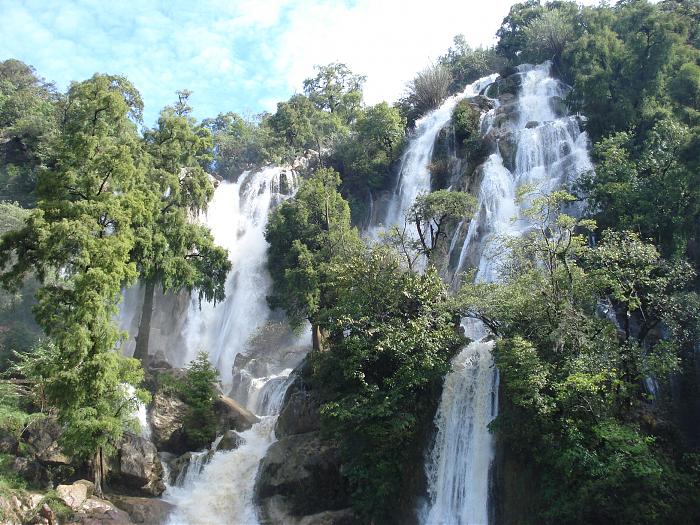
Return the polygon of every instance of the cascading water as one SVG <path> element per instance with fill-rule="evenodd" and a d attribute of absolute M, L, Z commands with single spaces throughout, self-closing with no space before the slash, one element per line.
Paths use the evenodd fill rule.
<path fill-rule="evenodd" d="M 287 388 L 291 381 L 290 373 L 308 348 L 300 340 L 309 335 L 293 336 L 283 322 L 267 323 L 272 315 L 265 301 L 271 282 L 265 267 L 267 244 L 263 236 L 270 208 L 294 193 L 298 183 L 296 173 L 277 167 L 269 167 L 257 172 L 244 172 L 235 184 L 222 183 L 217 189 L 205 219 L 219 245 L 228 248 L 233 267 L 226 284 L 226 301 L 216 306 L 192 299 L 185 326 L 185 350 L 180 356 L 168 358 L 182 366 L 200 350 L 208 351 L 211 361 L 218 368 L 226 393 L 232 388 L 232 396 L 262 418 L 251 429 L 237 434 L 242 443 L 232 451 L 216 451 L 218 440 L 207 450 L 191 454 L 188 466 L 179 474 L 174 486 L 168 486 L 164 498 L 176 506 L 168 525 L 257 524 L 257 517 L 253 497 L 255 477 L 259 463 L 274 440 L 274 425 Z M 273 339 L 255 342 L 250 339 L 261 331 Z"/>
<path fill-rule="evenodd" d="M 276 416 L 265 416 L 249 430 L 238 434 L 244 442 L 234 450 L 216 452 L 208 463 L 199 471 L 193 469 L 184 476 L 181 486 L 169 487 L 164 498 L 175 504 L 176 508 L 168 520 L 168 525 L 216 525 L 237 524 L 256 525 L 258 521 L 253 499 L 255 478 L 259 463 L 270 445 L 274 442 L 274 428 Z"/>
<path fill-rule="evenodd" d="M 277 167 L 268 167 L 256 172 L 244 172 L 235 183 L 222 183 L 217 189 L 206 215 L 206 223 L 210 228 L 217 244 L 228 249 L 232 267 L 226 283 L 226 299 L 220 304 L 200 303 L 196 296 L 192 298 L 184 330 L 186 344 L 183 352 L 177 356 L 169 354 L 168 358 L 177 366 L 184 366 L 202 350 L 208 353 L 211 361 L 219 371 L 224 391 L 228 392 L 232 385 L 233 368 L 236 355 L 245 351 L 250 337 L 266 322 L 270 314 L 266 301 L 271 282 L 265 266 L 267 243 L 263 237 L 269 211 L 274 204 L 292 194 L 297 186 L 296 173 Z"/>
<path fill-rule="evenodd" d="M 480 79 L 467 86 L 463 92 L 448 98 L 436 109 L 430 112 L 416 122 L 416 129 L 401 160 L 397 187 L 388 207 L 382 226 L 389 227 L 403 224 L 404 214 L 413 203 L 418 195 L 430 191 L 430 172 L 428 167 L 430 163 L 436 138 L 439 133 L 451 119 L 453 110 L 460 100 L 476 95 L 495 80 L 495 74 Z"/>
<path fill-rule="evenodd" d="M 580 132 L 576 118 L 563 115 L 564 86 L 549 75 L 549 63 L 538 66 L 522 66 L 519 73 L 522 81 L 520 93 L 515 101 L 492 110 L 488 132 L 496 141 L 498 150 L 486 160 L 481 170 L 483 175 L 478 197 L 478 209 L 470 224 L 461 252 L 457 270 L 464 270 L 468 264 L 478 267 L 476 279 L 489 282 L 498 279 L 499 251 L 495 249 L 503 237 L 519 235 L 529 227 L 521 212 L 528 202 L 515 199 L 518 189 L 523 187 L 545 193 L 567 185 L 592 167 L 588 155 L 588 139 Z M 430 525 L 480 525 L 489 523 L 489 472 L 494 455 L 493 439 L 487 427 L 497 414 L 498 375 L 491 353 L 493 342 L 486 342 L 483 326 L 465 319 L 462 324 L 468 336 L 474 341 L 454 358 L 452 371 L 446 378 L 436 420 L 438 432 L 426 466 L 429 485 L 430 504 L 421 517 L 423 522 Z"/>

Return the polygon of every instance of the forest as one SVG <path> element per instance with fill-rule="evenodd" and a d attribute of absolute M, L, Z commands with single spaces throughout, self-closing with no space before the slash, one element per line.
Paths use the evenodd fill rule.
<path fill-rule="evenodd" d="M 143 102 L 137 88 L 125 77 L 100 73 L 60 91 L 31 66 L 10 58 L 0 65 L 0 520 L 15 523 L 9 498 L 39 490 L 43 498 L 17 523 L 42 523 L 46 506 L 55 523 L 77 522 L 79 513 L 57 495 L 55 485 L 89 477 L 99 497 L 119 491 L 111 473 L 125 435 L 140 432 L 136 413 L 141 405 L 151 406 L 162 389 L 183 402 L 184 452 L 204 449 L 217 438 L 218 371 L 203 352 L 181 374 L 161 372 L 149 347 L 160 296 L 187 294 L 202 303 L 223 304 L 235 265 L 203 220 L 218 187 L 239 182 L 242 173 L 313 159 L 301 168 L 298 188 L 271 208 L 264 231 L 271 288 L 266 304 L 296 334 L 310 332 L 310 350 L 284 400 L 287 404 L 301 388 L 315 400 L 321 443 L 336 446 L 339 462 L 336 508 L 350 508 L 350 523 L 409 523 L 419 495 L 429 492 L 422 474 L 427 444 L 435 438 L 436 412 L 456 355 L 478 339 L 463 328 L 466 320 L 486 327 L 497 371 L 497 415 L 489 425 L 496 457 L 489 475 L 489 524 L 700 524 L 700 50 L 700 3 L 696 0 L 628 0 L 585 7 L 566 0 L 530 0 L 512 5 L 492 48 L 471 48 L 460 34 L 446 52 L 408 83 L 400 101 L 367 105 L 363 98 L 364 77 L 338 62 L 316 67 L 299 91 L 271 112 L 245 118 L 231 111 L 200 120 L 193 118 L 189 90 L 178 91 L 152 127 L 143 121 Z M 524 65 L 546 64 L 553 80 L 566 87 L 555 111 L 580 122 L 591 167 L 574 180 L 547 190 L 524 183 L 513 198 L 528 226 L 518 235 L 494 236 L 495 279 L 485 279 L 478 262 L 455 266 L 452 243 L 477 220 L 483 201 L 478 188 L 496 147 L 507 171 L 520 162 L 503 137 L 484 136 L 485 115 L 522 91 Z M 398 224 L 377 224 L 376 208 L 400 187 L 399 172 L 424 117 L 476 81 L 493 73 L 500 75 L 488 88 L 456 102 L 429 158 L 429 192 L 419 193 Z M 38 477 L 17 458 L 31 458 L 30 429 L 48 419 L 60 427 L 57 444 L 70 461 Z M 127 334 L 117 321 L 124 290 L 139 283 L 144 291 L 137 333 Z M 135 339 L 133 357 L 121 352 L 130 334 Z M 289 491 L 311 501 L 315 496 L 293 487 Z"/>

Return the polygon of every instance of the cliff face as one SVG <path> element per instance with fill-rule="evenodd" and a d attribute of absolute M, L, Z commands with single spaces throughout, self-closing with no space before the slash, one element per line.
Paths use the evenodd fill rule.
<path fill-rule="evenodd" d="M 341 473 L 341 456 L 337 444 L 322 437 L 319 411 L 320 401 L 316 393 L 309 386 L 307 378 L 310 371 L 305 361 L 296 371 L 296 380 L 289 386 L 275 429 L 278 440 L 270 446 L 259 467 L 255 485 L 255 500 L 260 512 L 261 522 L 267 524 L 329 524 L 345 525 L 353 522 L 353 515 L 350 509 L 350 490 Z"/>

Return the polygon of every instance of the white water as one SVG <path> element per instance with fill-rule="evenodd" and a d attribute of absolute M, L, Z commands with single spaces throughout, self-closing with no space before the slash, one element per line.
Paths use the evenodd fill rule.
<path fill-rule="evenodd" d="M 297 184 L 296 176 L 291 171 L 284 173 L 281 167 L 269 167 L 257 172 L 244 172 L 236 183 L 222 183 L 217 189 L 206 215 L 206 223 L 210 228 L 217 244 L 228 249 L 232 267 L 226 282 L 226 299 L 220 304 L 215 305 L 205 302 L 200 305 L 196 297 L 192 297 L 184 330 L 185 345 L 184 352 L 176 356 L 169 352 L 168 357 L 176 366 L 184 366 L 203 350 L 209 354 L 210 360 L 219 371 L 225 393 L 231 389 L 234 360 L 237 354 L 245 351 L 250 336 L 268 320 L 270 312 L 266 302 L 271 283 L 265 266 L 267 245 L 264 235 L 268 214 L 272 206 L 290 195 L 281 191 L 284 186 L 293 191 Z"/>
<path fill-rule="evenodd" d="M 558 118 L 552 107 L 552 98 L 564 95 L 561 84 L 549 76 L 549 64 L 522 69 L 522 85 L 514 114 L 503 133 L 512 133 L 517 148 L 512 172 L 505 167 L 499 150 L 491 155 L 484 165 L 483 178 L 478 197 L 478 209 L 470 225 L 460 256 L 458 270 L 466 268 L 467 254 L 474 251 L 473 243 L 479 242 L 476 260 L 469 261 L 478 268 L 476 280 L 493 281 L 498 279 L 499 260 L 503 255 L 497 248 L 500 238 L 522 234 L 529 226 L 520 213 L 527 202 L 518 203 L 515 198 L 518 188 L 525 184 L 532 185 L 536 190 L 547 193 L 564 185 L 592 167 L 588 158 L 587 137 L 579 131 L 576 120 L 569 117 Z M 497 416 L 498 376 L 491 353 L 493 342 L 484 341 L 485 331 L 477 323 L 464 319 L 463 325 L 468 336 L 475 340 L 454 358 L 452 371 L 445 379 L 444 389 L 436 419 L 438 433 L 426 466 L 429 485 L 430 505 L 421 520 L 430 525 L 483 525 L 489 523 L 489 473 L 494 456 L 493 440 L 487 426 Z"/>
<path fill-rule="evenodd" d="M 389 205 L 383 223 L 383 227 L 399 226 L 403 224 L 405 214 L 419 194 L 430 192 L 430 172 L 428 168 L 430 163 L 436 138 L 438 134 L 450 120 L 454 109 L 458 102 L 466 97 L 473 97 L 494 81 L 497 76 L 495 74 L 480 79 L 467 86 L 464 91 L 445 100 L 440 107 L 430 112 L 417 121 L 415 133 L 409 143 L 401 161 L 397 187 Z"/>
<path fill-rule="evenodd" d="M 266 268 L 267 244 L 263 236 L 269 212 L 274 205 L 294 193 L 298 182 L 294 173 L 274 166 L 254 173 L 244 172 L 235 184 L 222 183 L 217 189 L 205 219 L 218 245 L 228 248 L 233 268 L 226 282 L 226 301 L 215 306 L 192 299 L 184 331 L 186 344 L 185 351 L 175 358 L 170 354 L 169 359 L 183 365 L 201 350 L 206 350 L 219 371 L 225 393 L 231 390 L 234 363 L 238 354 L 248 354 L 236 371 L 238 379 L 233 395 L 250 410 L 264 417 L 250 429 L 237 435 L 244 441 L 233 451 L 216 451 L 219 437 L 210 448 L 192 455 L 188 466 L 179 474 L 174 486 L 167 487 L 164 499 L 174 504 L 176 508 L 168 520 L 169 525 L 258 524 L 253 498 L 255 478 L 260 461 L 275 438 L 274 427 L 286 390 L 291 381 L 289 362 L 294 362 L 299 349 L 306 350 L 299 338 L 309 336 L 284 336 L 272 343 L 252 348 L 249 340 L 269 319 L 271 314 L 265 301 L 271 284 Z M 265 348 L 278 344 L 284 348 Z"/>
<path fill-rule="evenodd" d="M 257 525 L 258 520 L 253 500 L 254 483 L 259 463 L 270 445 L 274 440 L 274 425 L 277 418 L 269 416 L 263 418 L 250 429 L 239 434 L 245 442 L 234 450 L 215 453 L 210 462 L 199 472 L 185 475 L 182 486 L 168 488 L 164 499 L 176 505 L 176 509 L 169 518 L 168 525 L 232 525 L 236 524 Z"/>

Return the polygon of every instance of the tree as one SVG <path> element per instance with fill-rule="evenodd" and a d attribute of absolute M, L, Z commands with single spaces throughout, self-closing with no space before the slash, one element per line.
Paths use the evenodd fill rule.
<path fill-rule="evenodd" d="M 460 34 L 454 37 L 452 46 L 448 49 L 447 53 L 439 58 L 439 63 L 450 71 L 452 81 L 449 92 L 453 94 L 463 90 L 465 86 L 489 74 L 502 69 L 506 61 L 497 53 L 495 48 L 480 48 L 473 49 L 468 45 L 464 35 Z"/>
<path fill-rule="evenodd" d="M 418 115 L 422 115 L 439 106 L 448 95 L 452 78 L 448 69 L 441 65 L 437 64 L 426 68 L 422 71 L 409 83 L 408 88 L 407 100 L 413 107 Z"/>
<path fill-rule="evenodd" d="M 188 93 L 180 92 L 177 104 L 162 110 L 156 129 L 145 131 L 143 144 L 150 157 L 149 178 L 150 209 L 143 222 L 137 225 L 138 236 L 132 252 L 132 259 L 136 262 L 144 288 L 144 301 L 134 354 L 146 366 L 148 359 L 148 347 L 155 289 L 159 283 L 165 291 L 185 289 L 189 292 L 196 291 L 200 297 L 215 303 L 224 300 L 226 276 L 231 266 L 226 250 L 216 246 L 207 227 L 193 222 L 192 218 L 205 210 L 214 192 L 213 184 L 199 164 L 208 158 L 212 138 L 206 129 L 196 127 L 187 102 Z"/>
<path fill-rule="evenodd" d="M 419 195 L 407 214 L 407 220 L 412 221 L 415 226 L 419 241 L 418 251 L 429 260 L 441 243 L 447 239 L 445 229 L 448 221 L 465 217 L 472 215 L 476 206 L 476 198 L 468 193 L 445 190 L 440 190 L 430 193 Z"/>
<path fill-rule="evenodd" d="M 314 348 L 320 350 L 322 339 L 318 323 L 318 313 L 327 303 L 327 294 L 324 285 L 328 264 L 345 254 L 360 242 L 357 231 L 350 226 L 350 208 L 337 189 L 341 182 L 338 173 L 330 169 L 319 169 L 313 176 L 302 183 L 295 197 L 284 202 L 271 213 L 264 237 L 270 244 L 268 259 L 268 268 L 273 280 L 273 293 L 267 298 L 272 307 L 280 307 L 284 309 L 293 326 L 299 326 L 305 318 L 312 324 Z"/>
<path fill-rule="evenodd" d="M 656 435 L 640 416 L 647 398 L 642 387 L 644 377 L 664 379 L 676 365 L 678 345 L 688 335 L 671 330 L 667 341 L 651 334 L 651 327 L 667 312 L 670 326 L 677 326 L 689 304 L 687 266 L 667 263 L 651 246 L 632 234 L 607 234 L 597 247 L 589 247 L 582 233 L 592 231 L 593 223 L 563 214 L 562 209 L 575 198 L 563 192 L 535 196 L 527 215 L 535 226 L 524 238 L 505 241 L 506 262 L 501 266 L 501 283 L 465 283 L 459 293 L 463 314 L 483 320 L 499 337 L 493 354 L 499 369 L 503 400 L 494 427 L 508 456 L 526 473 L 519 483 L 535 483 L 532 523 L 611 523 L 677 521 L 691 524 L 699 512 L 693 498 L 694 468 L 673 454 L 673 444 L 663 442 L 669 437 Z M 608 303 L 627 316 L 631 308 L 644 309 L 639 315 L 640 328 L 629 337 L 612 320 L 599 314 L 600 305 Z M 517 458 L 528 458 L 527 465 Z"/>
<path fill-rule="evenodd" d="M 498 42 L 496 49 L 502 56 L 511 61 L 517 61 L 520 54 L 526 48 L 525 44 L 526 40 L 525 29 L 529 23 L 536 19 L 544 10 L 539 0 L 530 0 L 514 4 L 505 18 L 497 32 Z"/>
<path fill-rule="evenodd" d="M 659 120 L 647 134 L 646 140 L 641 141 L 633 134 L 622 132 L 607 137 L 595 145 L 594 154 L 597 162 L 595 177 L 592 173 L 581 181 L 582 191 L 596 212 L 596 218 L 603 227 L 639 231 L 642 237 L 654 239 L 665 255 L 684 255 L 690 240 L 697 237 L 697 219 L 700 212 L 700 202 L 697 197 L 698 176 L 687 160 L 692 156 L 695 148 L 690 129 L 671 119 Z"/>
<path fill-rule="evenodd" d="M 211 162 L 205 162 L 204 166 L 207 171 L 220 177 L 225 180 L 234 181 L 244 170 L 253 168 L 273 159 L 274 153 L 270 143 L 269 130 L 264 119 L 265 115 L 261 115 L 252 120 L 245 119 L 234 112 L 220 113 L 216 118 L 203 120 L 201 126 L 211 132 L 213 140 L 213 158 Z"/>
<path fill-rule="evenodd" d="M 53 143 L 49 168 L 41 172 L 37 188 L 38 206 L 26 220 L 23 228 L 5 234 L 0 243 L 0 262 L 3 286 L 16 288 L 31 270 L 42 285 L 37 292 L 36 319 L 51 342 L 51 351 L 42 372 L 47 402 L 56 409 L 65 428 L 62 439 L 65 450 L 80 460 L 92 456 L 97 490 L 100 494 L 103 477 L 104 454 L 111 451 L 132 414 L 136 398 L 145 399 L 145 392 L 137 388 L 132 396 L 126 386 L 138 387 L 142 374 L 137 361 L 123 357 L 113 350 L 121 335 L 113 321 L 121 295 L 121 287 L 135 280 L 136 270 L 129 257 L 134 243 L 132 220 L 147 206 L 148 198 L 143 192 L 145 171 L 135 123 L 140 118 L 142 106 L 139 94 L 125 78 L 116 76 L 96 75 L 89 80 L 71 85 L 65 101 L 60 132 Z"/>
<path fill-rule="evenodd" d="M 342 472 L 351 484 L 353 506 L 364 523 L 390 523 L 398 521 L 397 504 L 409 506 L 406 496 L 407 489 L 415 475 L 414 464 L 423 461 L 423 444 L 420 438 L 422 425 L 428 425 L 434 414 L 434 394 L 449 366 L 450 359 L 465 341 L 455 328 L 455 316 L 450 304 L 445 286 L 433 267 L 420 275 L 403 268 L 398 254 L 384 246 L 375 246 L 335 260 L 328 270 L 327 285 L 334 299 L 322 312 L 321 324 L 329 335 L 330 351 L 311 356 L 314 369 L 313 385 L 322 397 L 321 415 L 322 427 L 340 442 L 343 461 Z"/>
<path fill-rule="evenodd" d="M 215 385 L 218 377 L 218 371 L 210 364 L 207 352 L 199 352 L 195 360 L 191 361 L 187 368 L 185 378 L 175 380 L 175 392 L 180 396 L 187 406 L 187 411 L 183 423 L 185 435 L 189 449 L 194 450 L 209 446 L 216 437 L 216 416 L 214 410 L 214 402 L 218 396 L 217 390 Z"/>
<path fill-rule="evenodd" d="M 367 77 L 355 74 L 343 63 L 332 63 L 327 65 L 315 67 L 317 73 L 315 77 L 305 79 L 303 84 L 305 94 L 309 99 L 319 110 L 329 112 L 338 116 L 344 125 L 350 124 L 355 118 L 360 109 L 362 101 L 362 86 Z"/>
<path fill-rule="evenodd" d="M 570 19 L 561 11 L 557 9 L 546 11 L 536 18 L 527 23 L 523 30 L 526 43 L 530 52 L 550 60 L 558 65 L 566 44 L 573 39 L 575 35 L 573 26 Z"/>
<path fill-rule="evenodd" d="M 57 107 L 59 98 L 53 85 L 46 82 L 38 76 L 33 68 L 17 60 L 0 61 L 0 198 L 11 201 L 17 201 L 26 206 L 33 204 L 35 199 L 34 192 L 40 168 L 47 158 L 49 140 L 56 131 L 58 123 Z"/>
<path fill-rule="evenodd" d="M 343 181 L 343 191 L 353 199 L 353 212 L 366 201 L 368 191 L 386 189 L 393 178 L 393 168 L 401 153 L 404 139 L 405 120 L 396 109 L 383 102 L 362 110 L 358 116 L 354 131 L 338 143 L 332 155 L 330 163 L 341 173 Z"/>

